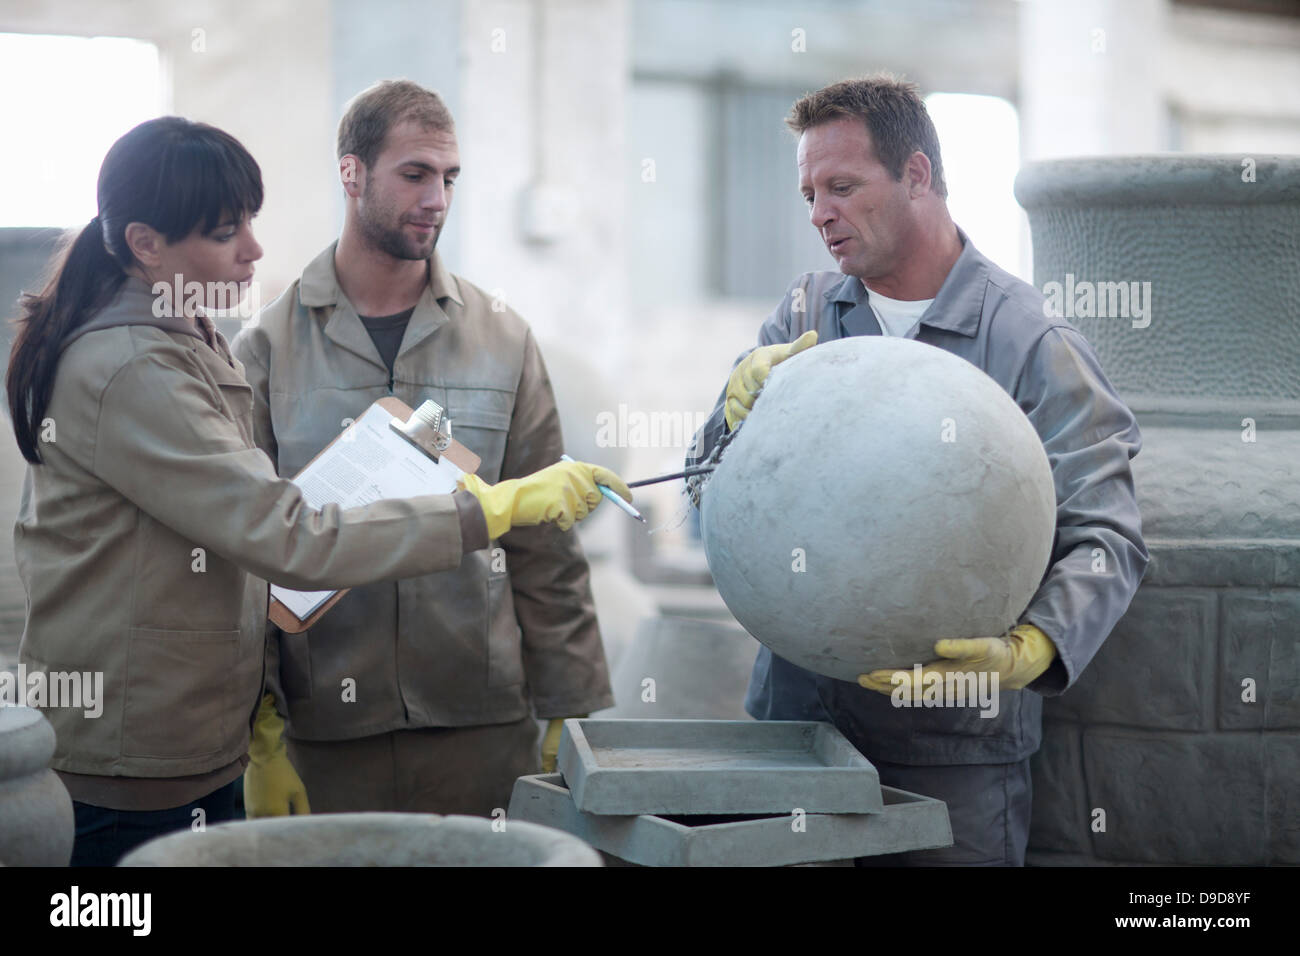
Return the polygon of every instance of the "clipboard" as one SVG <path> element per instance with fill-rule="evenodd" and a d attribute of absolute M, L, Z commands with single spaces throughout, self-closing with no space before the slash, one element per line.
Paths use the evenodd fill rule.
<path fill-rule="evenodd" d="M 273 596 L 269 599 L 268 619 L 286 633 L 295 634 L 304 632 L 314 626 L 350 589 L 346 588 L 334 592 L 330 598 L 305 619 L 298 618 L 296 614 Z M 406 422 L 412 418 L 413 410 L 398 398 L 389 396 L 377 400 L 323 449 L 295 476 L 295 480 L 357 427 L 361 417 L 376 407 L 381 408 L 392 416 Z M 441 455 L 449 460 L 464 472 L 473 474 L 478 468 L 482 459 L 453 438 Z M 403 442 L 403 449 L 413 455 L 428 455 L 424 450 L 409 442 Z"/>

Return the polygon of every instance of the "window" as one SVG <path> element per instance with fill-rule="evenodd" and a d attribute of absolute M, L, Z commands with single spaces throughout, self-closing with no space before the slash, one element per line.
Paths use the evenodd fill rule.
<path fill-rule="evenodd" d="M 136 124 L 158 115 L 166 107 L 158 49 L 151 43 L 125 38 L 0 34 L 0 87 L 8 91 L 0 101 L 0 133 L 6 148 L 0 151 L 0 180 L 8 184 L 0 211 L 0 227 L 67 226 L 83 225 L 97 214 L 96 183 L 101 162 L 112 143 Z"/>
<path fill-rule="evenodd" d="M 937 129 L 948 194 L 947 206 L 953 219 L 982 253 L 1007 271 L 1031 282 L 1025 257 L 1022 253 L 1022 236 L 1027 235 L 1027 221 L 1013 194 L 1013 183 L 1020 164 L 1018 113 L 1008 101 L 994 96 L 942 93 L 928 95 L 924 103 Z"/>

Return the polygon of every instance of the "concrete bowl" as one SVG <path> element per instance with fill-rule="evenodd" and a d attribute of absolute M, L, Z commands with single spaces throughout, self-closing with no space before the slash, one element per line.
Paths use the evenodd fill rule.
<path fill-rule="evenodd" d="M 185 831 L 154 839 L 122 858 L 121 866 L 602 866 L 599 853 L 577 838 L 546 826 L 509 820 L 502 829 L 493 830 L 494 820 L 483 817 L 375 812 L 297 816 L 218 824 L 201 831 Z"/>

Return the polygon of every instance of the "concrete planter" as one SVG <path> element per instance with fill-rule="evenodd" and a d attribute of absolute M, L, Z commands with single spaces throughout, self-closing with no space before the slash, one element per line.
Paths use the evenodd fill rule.
<path fill-rule="evenodd" d="M 215 825 L 202 832 L 185 831 L 151 840 L 123 858 L 122 866 L 602 866 L 598 853 L 575 837 L 541 825 L 509 821 L 504 830 L 493 830 L 494 820 L 480 817 L 393 813 L 350 813 L 277 818 Z"/>
<path fill-rule="evenodd" d="M 1065 316 L 1093 343 L 1111 380 L 1138 416 L 1144 447 L 1132 464 L 1151 564 L 1129 611 L 1071 692 L 1044 705 L 1044 743 L 1034 769 L 1034 817 L 1029 847 L 1031 863 L 1295 864 L 1300 856 L 1300 590 L 1300 334 L 1300 157 L 1230 155 L 1096 158 L 1029 164 L 1017 180 L 1016 196 L 1028 212 L 1034 243 L 1035 284 L 1048 295 L 1048 284 L 1095 291 L 1094 313 L 1105 288 L 1106 314 Z M 1117 314 L 1117 285 L 1139 283 L 1147 315 Z M 1106 830 L 1093 829 L 1097 809 L 1105 812 Z"/>
<path fill-rule="evenodd" d="M 7 866 L 67 866 L 70 860 L 74 836 L 74 817 L 71 799 L 62 783 L 48 765 L 57 743 L 53 728 L 39 711 L 31 708 L 3 706 L 0 710 L 0 864 Z"/>

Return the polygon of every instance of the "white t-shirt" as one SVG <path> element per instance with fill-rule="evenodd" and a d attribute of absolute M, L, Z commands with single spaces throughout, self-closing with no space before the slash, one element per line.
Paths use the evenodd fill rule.
<path fill-rule="evenodd" d="M 905 337 L 933 302 L 933 298 L 921 300 L 907 301 L 892 299 L 868 289 L 868 300 L 881 326 L 883 334 L 898 337 Z"/>

